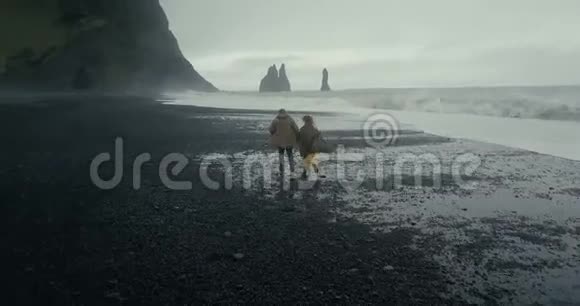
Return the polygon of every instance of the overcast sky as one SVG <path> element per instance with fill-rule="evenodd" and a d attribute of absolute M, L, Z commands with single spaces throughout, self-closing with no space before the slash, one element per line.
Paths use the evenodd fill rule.
<path fill-rule="evenodd" d="M 570 0 L 328 0 L 161 0 L 183 52 L 199 72 L 222 90 L 255 90 L 269 65 L 284 62 L 294 89 L 308 90 L 320 88 L 321 72 L 324 67 L 329 68 L 331 86 L 337 89 L 356 88 L 518 85 L 580 84 L 580 0 Z"/>

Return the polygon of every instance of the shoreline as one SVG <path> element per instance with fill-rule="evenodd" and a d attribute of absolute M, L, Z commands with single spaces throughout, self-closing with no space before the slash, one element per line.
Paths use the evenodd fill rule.
<path fill-rule="evenodd" d="M 369 177 L 353 190 L 340 182 L 335 161 L 322 162 L 328 178 L 304 190 L 299 183 L 280 178 L 274 166 L 270 188 L 264 187 L 260 172 L 250 174 L 251 188 L 244 188 L 243 161 L 259 161 L 273 151 L 263 146 L 267 138 L 263 129 L 271 117 L 244 111 L 172 106 L 130 98 L 111 98 L 101 103 L 91 100 L 44 105 L 43 109 L 0 104 L 0 134 L 8 145 L 0 154 L 0 180 L 3 196 L 2 223 L 5 280 L 10 280 L 9 300 L 64 303 L 215 303 L 222 302 L 415 303 L 531 303 L 580 302 L 574 291 L 580 271 L 577 251 L 580 246 L 580 211 L 564 209 L 568 215 L 556 218 L 545 214 L 542 209 L 572 207 L 580 198 L 580 191 L 572 188 L 580 183 L 580 163 L 502 146 L 418 133 L 405 134 L 397 145 L 384 150 L 367 146 L 356 130 L 327 132 L 345 145 L 348 154 L 360 154 L 368 163 L 347 163 L 348 169 L 376 169 L 372 161 L 383 153 L 387 172 L 395 168 L 397 158 L 403 154 L 434 155 L 442 159 L 441 188 L 436 188 L 430 166 L 421 176 L 424 186 L 418 188 L 412 168 L 404 167 L 399 188 L 386 188 L 393 178 L 385 177 L 384 189 L 376 189 L 377 178 Z M 124 137 L 124 176 L 117 188 L 106 191 L 94 187 L 89 176 L 90 161 L 101 152 L 113 153 L 115 137 Z M 210 190 L 198 176 L 201 159 L 220 153 L 231 159 L 235 176 L 232 190 Z M 190 163 L 175 179 L 193 182 L 191 190 L 170 191 L 158 177 L 160 160 L 174 151 L 185 155 Z M 452 161 L 462 153 L 472 153 L 483 160 L 479 169 L 464 180 L 477 183 L 475 189 L 463 189 L 454 179 Z M 133 159 L 146 151 L 153 159 L 142 167 L 141 190 L 132 189 Z M 217 181 L 225 174 L 219 165 L 209 169 L 209 175 Z M 106 179 L 115 172 L 111 165 L 103 165 L 101 175 Z M 336 115 L 321 114 L 321 120 L 341 120 Z M 354 173 L 346 172 L 348 180 L 355 181 Z"/>

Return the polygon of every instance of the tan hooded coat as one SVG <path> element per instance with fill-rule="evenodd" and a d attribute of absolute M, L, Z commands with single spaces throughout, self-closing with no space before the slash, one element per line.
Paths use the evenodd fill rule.
<path fill-rule="evenodd" d="M 274 147 L 279 148 L 285 148 L 292 147 L 296 146 L 298 137 L 299 129 L 297 125 L 293 119 L 285 112 L 280 112 L 276 118 L 272 122 L 270 126 L 269 131 L 271 135 L 271 143 Z"/>

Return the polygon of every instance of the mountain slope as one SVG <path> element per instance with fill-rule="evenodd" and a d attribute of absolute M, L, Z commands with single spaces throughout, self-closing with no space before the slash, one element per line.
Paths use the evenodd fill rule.
<path fill-rule="evenodd" d="M 158 0 L 6 0 L 5 9 L 0 10 L 0 34 L 4 37 L 0 51 L 0 88 L 20 88 L 44 90 L 73 90 L 80 76 L 89 89 L 108 91 L 148 91 L 183 90 L 216 91 L 215 87 L 203 78 L 184 57 L 173 34 L 170 30 L 168 20 Z"/>

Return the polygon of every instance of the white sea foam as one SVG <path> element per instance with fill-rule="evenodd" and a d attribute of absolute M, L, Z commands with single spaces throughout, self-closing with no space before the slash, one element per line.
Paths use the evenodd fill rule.
<path fill-rule="evenodd" d="M 464 138 L 515 147 L 571 159 L 580 160 L 580 115 L 580 87 L 547 87 L 545 88 L 499 88 L 449 89 L 394 89 L 343 91 L 329 93 L 307 92 L 272 94 L 240 93 L 191 93 L 167 95 L 167 99 L 174 101 L 165 103 L 234 109 L 275 110 L 282 108 L 297 112 L 337 112 L 344 113 L 343 117 L 326 119 L 318 122 L 321 129 L 357 129 L 362 127 L 365 120 L 373 113 L 387 111 L 401 121 L 404 128 L 411 126 L 416 129 L 439 135 L 457 138 Z"/>

